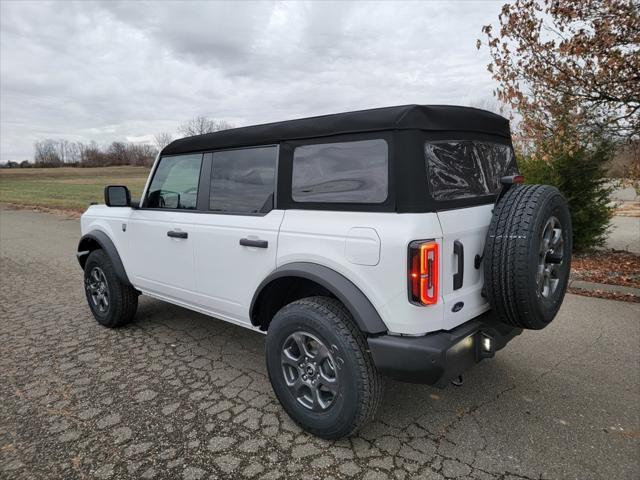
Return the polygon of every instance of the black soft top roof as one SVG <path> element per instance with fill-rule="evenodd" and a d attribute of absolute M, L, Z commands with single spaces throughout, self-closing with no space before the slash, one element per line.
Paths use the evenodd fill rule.
<path fill-rule="evenodd" d="M 437 105 L 406 105 L 378 108 L 298 119 L 237 128 L 175 140 L 163 149 L 162 154 L 168 155 L 245 146 L 272 144 L 284 141 L 343 134 L 391 130 L 420 130 L 446 132 L 471 132 L 495 135 L 510 139 L 509 123 L 507 119 L 501 116 L 487 111 L 469 107 Z"/>

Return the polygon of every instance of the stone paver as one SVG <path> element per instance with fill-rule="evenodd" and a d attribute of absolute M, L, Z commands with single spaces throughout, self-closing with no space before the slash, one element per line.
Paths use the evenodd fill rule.
<path fill-rule="evenodd" d="M 332 442 L 322 441 L 303 432 L 284 414 L 271 391 L 264 365 L 264 336 L 143 296 L 135 323 L 123 329 L 109 330 L 96 325 L 85 303 L 81 274 L 74 257 L 79 228 L 77 220 L 30 212 L 0 210 L 0 478 L 32 479 L 135 478 L 174 479 L 237 478 L 480 479 L 569 478 L 573 479 L 638 478 L 640 442 L 640 349 L 640 305 L 568 295 L 557 321 L 541 332 L 524 332 L 493 360 L 482 363 L 467 374 L 463 387 L 440 390 L 425 386 L 387 382 L 386 396 L 378 416 L 355 437 Z"/>

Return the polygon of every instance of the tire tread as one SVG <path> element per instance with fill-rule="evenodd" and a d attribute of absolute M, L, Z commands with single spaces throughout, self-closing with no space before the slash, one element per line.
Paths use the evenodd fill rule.
<path fill-rule="evenodd" d="M 123 284 L 117 276 L 110 259 L 103 250 L 97 249 L 90 254 L 85 265 L 85 271 L 94 263 L 101 267 L 105 274 L 110 290 L 110 304 L 114 310 L 110 312 L 107 318 L 101 318 L 92 311 L 96 319 L 100 324 L 109 328 L 116 328 L 124 326 L 132 321 L 137 310 L 139 293 L 132 286 Z M 90 302 L 89 297 L 86 301 Z"/>
<path fill-rule="evenodd" d="M 327 435 L 323 432 L 315 431 L 299 423 L 304 428 L 314 434 L 327 438 L 338 438 L 354 434 L 361 426 L 373 419 L 383 397 L 383 378 L 375 366 L 371 355 L 368 349 L 365 336 L 359 329 L 353 320 L 351 315 L 344 305 L 333 297 L 315 296 L 297 300 L 283 307 L 282 312 L 290 308 L 299 307 L 314 310 L 323 317 L 336 334 L 343 338 L 349 344 L 357 359 L 357 366 L 356 371 L 360 372 L 359 380 L 361 387 L 360 395 L 362 399 L 349 425 L 342 426 L 341 430 L 333 435 Z"/>
<path fill-rule="evenodd" d="M 546 185 L 524 185 L 512 187 L 497 204 L 488 230 L 484 256 L 485 260 L 484 271 L 486 293 L 491 306 L 501 320 L 520 328 L 537 329 L 543 328 L 547 324 L 536 317 L 536 310 L 532 302 L 531 288 L 535 288 L 535 278 L 531 279 L 530 251 L 535 245 L 535 224 L 542 207 L 552 201 L 553 197 L 559 197 L 564 201 L 559 191 L 554 187 Z M 565 293 L 561 292 L 560 303 Z M 559 288 L 567 289 L 565 284 Z"/>

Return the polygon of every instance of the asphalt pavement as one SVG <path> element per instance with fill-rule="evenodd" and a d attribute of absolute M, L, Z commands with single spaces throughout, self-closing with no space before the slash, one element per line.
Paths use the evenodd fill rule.
<path fill-rule="evenodd" d="M 640 217 L 619 216 L 615 216 L 611 219 L 610 230 L 611 230 L 606 242 L 606 247 L 618 250 L 626 250 L 636 254 L 640 254 Z"/>
<path fill-rule="evenodd" d="M 81 273 L 74 256 L 79 234 L 79 221 L 49 214 L 0 209 L 0 479 L 125 479 L 285 478 L 440 479 L 640 479 L 640 305 L 568 295 L 557 319 L 543 331 L 522 333 L 493 359 L 482 363 L 466 374 L 464 386 L 442 389 L 387 381 L 384 404 L 375 420 L 354 437 L 328 443 L 302 432 L 283 412 L 271 390 L 264 365 L 264 336 L 157 300 L 142 297 L 135 323 L 118 331 L 102 328 L 94 321 L 85 302 Z"/>

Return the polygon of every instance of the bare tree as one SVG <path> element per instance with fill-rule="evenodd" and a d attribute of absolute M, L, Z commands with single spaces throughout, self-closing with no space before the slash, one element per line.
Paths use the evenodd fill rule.
<path fill-rule="evenodd" d="M 35 142 L 34 147 L 34 161 L 39 166 L 60 166 L 63 161 L 59 153 L 57 146 L 57 141 L 50 139 L 46 139 L 42 141 Z"/>
<path fill-rule="evenodd" d="M 468 106 L 480 109 L 489 111 L 503 116 L 508 117 L 510 113 L 509 107 L 494 97 L 486 97 L 470 101 Z"/>
<path fill-rule="evenodd" d="M 64 140 L 64 155 L 63 159 L 64 163 L 71 164 L 78 164 L 80 161 L 80 151 L 79 146 L 77 142 L 72 142 Z"/>
<path fill-rule="evenodd" d="M 92 141 L 88 143 L 77 142 L 79 143 L 77 145 L 79 153 L 79 162 L 81 166 L 86 166 L 88 167 L 106 165 L 106 158 L 105 154 L 101 151 L 99 145 L 94 141 Z"/>
<path fill-rule="evenodd" d="M 234 125 L 224 120 L 214 120 L 201 116 L 195 116 L 191 119 L 179 126 L 179 132 L 184 136 L 191 136 L 204 134 L 234 128 Z"/>
<path fill-rule="evenodd" d="M 158 151 L 154 145 L 128 143 L 115 141 L 105 147 L 100 146 L 94 140 L 87 143 L 79 142 L 72 142 L 62 139 L 47 139 L 34 143 L 34 159 L 37 167 L 59 167 L 67 165 L 76 165 L 82 167 L 96 167 L 118 165 L 128 165 L 151 166 Z"/>
<path fill-rule="evenodd" d="M 129 159 L 130 165 L 144 166 L 150 166 L 154 159 L 157 152 L 156 148 L 154 146 L 147 144 L 129 144 L 127 145 L 129 152 Z"/>
<path fill-rule="evenodd" d="M 59 166 L 62 164 L 75 164 L 80 162 L 80 148 L 75 142 L 71 142 L 65 139 L 45 139 L 34 144 L 34 162 L 42 166 Z"/>
<path fill-rule="evenodd" d="M 64 139 L 60 139 L 55 142 L 55 147 L 58 153 L 59 158 L 61 159 L 62 163 L 67 163 L 68 161 L 68 153 L 69 142 Z"/>
<path fill-rule="evenodd" d="M 173 141 L 173 135 L 167 132 L 160 132 L 154 136 L 154 142 L 158 150 L 162 150 L 163 148 Z"/>
<path fill-rule="evenodd" d="M 124 142 L 113 141 L 108 148 L 106 152 L 109 159 L 109 164 L 114 165 L 127 165 L 131 163 L 132 156 L 130 151 L 127 146 Z"/>

